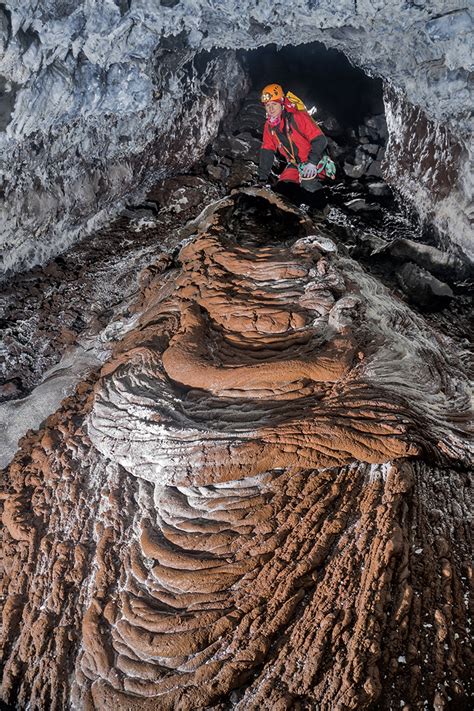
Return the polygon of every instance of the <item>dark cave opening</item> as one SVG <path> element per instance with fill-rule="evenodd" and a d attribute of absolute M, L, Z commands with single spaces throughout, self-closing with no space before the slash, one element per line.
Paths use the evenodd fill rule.
<path fill-rule="evenodd" d="M 322 43 L 314 42 L 297 46 L 289 45 L 279 48 L 273 43 L 245 53 L 244 58 L 251 80 L 253 88 L 259 93 L 264 85 L 274 82 L 281 84 L 286 91 L 290 90 L 300 97 L 308 108 L 315 106 L 317 110 L 315 118 L 326 118 L 332 115 L 345 130 L 361 125 L 365 117 L 384 113 L 383 94 L 383 84 L 381 79 L 369 77 L 362 69 L 351 64 L 348 58 L 340 51 L 326 48 Z"/>
<path fill-rule="evenodd" d="M 235 236 L 236 240 L 247 247 L 256 247 L 264 245 L 277 244 L 288 239 L 288 234 L 296 239 L 305 235 L 305 231 L 298 215 L 290 211 L 283 210 L 278 206 L 261 197 L 243 193 L 235 195 L 233 207 L 224 209 L 224 223 L 229 231 Z"/>
<path fill-rule="evenodd" d="M 272 43 L 254 50 L 241 52 L 240 59 L 247 72 L 250 82 L 249 94 L 233 135 L 246 131 L 261 141 L 265 115 L 259 100 L 263 87 L 272 83 L 280 84 L 286 92 L 291 91 L 301 99 L 328 139 L 327 153 L 337 166 L 335 183 L 354 187 L 353 180 L 371 183 L 384 180 L 383 163 L 388 136 L 384 104 L 382 79 L 369 76 L 359 67 L 353 65 L 341 51 L 326 48 L 321 42 L 279 47 Z M 391 198 L 391 191 L 385 185 L 376 189 Z"/>

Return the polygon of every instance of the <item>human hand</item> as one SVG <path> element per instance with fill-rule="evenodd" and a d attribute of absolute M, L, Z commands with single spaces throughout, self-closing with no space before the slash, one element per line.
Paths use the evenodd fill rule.
<path fill-rule="evenodd" d="M 317 169 L 316 165 L 310 162 L 308 162 L 304 164 L 302 168 L 301 173 L 302 178 L 307 179 L 313 179 L 317 177 Z"/>

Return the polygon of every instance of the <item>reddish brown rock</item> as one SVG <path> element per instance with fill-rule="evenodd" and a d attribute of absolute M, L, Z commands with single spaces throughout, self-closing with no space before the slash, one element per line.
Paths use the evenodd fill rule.
<path fill-rule="evenodd" d="M 246 191 L 219 203 L 172 263 L 164 259 L 143 274 L 137 326 L 123 338 L 95 382 L 83 383 L 39 433 L 29 433 L 7 472 L 4 519 L 4 700 L 30 709 L 225 709 L 379 709 L 437 707 L 467 703 L 471 659 L 466 600 L 470 566 L 468 459 L 468 380 L 447 339 L 434 338 L 429 326 L 346 257 L 339 255 L 323 231 L 276 200 L 264 203 L 263 194 Z"/>

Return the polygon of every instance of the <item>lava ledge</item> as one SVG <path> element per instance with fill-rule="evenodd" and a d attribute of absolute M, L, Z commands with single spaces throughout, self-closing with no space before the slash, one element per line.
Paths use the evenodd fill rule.
<path fill-rule="evenodd" d="M 320 707 L 356 710 L 430 706 L 440 711 L 452 700 L 467 703 L 470 671 L 468 592 L 470 566 L 469 513 L 469 381 L 456 345 L 442 337 L 338 249 L 325 230 L 265 191 L 246 190 L 215 203 L 173 259 L 164 258 L 143 272 L 136 325 L 117 343 L 112 359 L 79 387 L 38 433 L 29 432 L 8 471 L 3 506 L 6 605 L 4 615 L 4 700 L 33 710 L 70 708 L 103 711 L 192 710 L 222 704 L 244 710 Z"/>

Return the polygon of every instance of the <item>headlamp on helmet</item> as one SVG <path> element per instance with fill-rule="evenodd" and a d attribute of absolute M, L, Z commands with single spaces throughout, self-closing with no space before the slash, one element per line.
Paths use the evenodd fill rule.
<path fill-rule="evenodd" d="M 272 101 L 280 103 L 284 103 L 284 94 L 283 90 L 281 86 L 277 84 L 269 84 L 263 88 L 260 99 L 263 104 L 265 104 Z"/>

